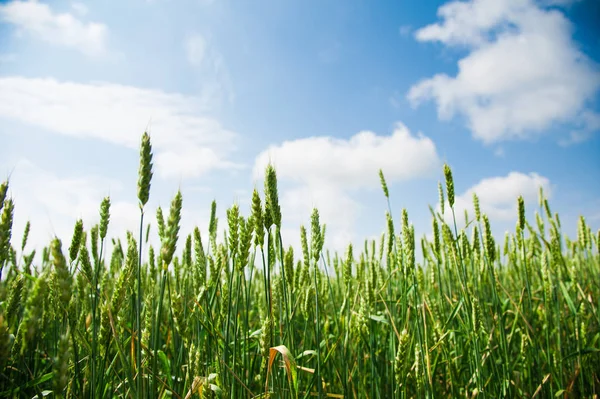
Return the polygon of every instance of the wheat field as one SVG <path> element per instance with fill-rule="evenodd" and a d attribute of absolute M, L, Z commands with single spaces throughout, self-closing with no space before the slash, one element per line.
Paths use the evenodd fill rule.
<path fill-rule="evenodd" d="M 216 218 L 216 202 L 212 203 L 208 237 L 201 236 L 199 227 L 186 233 L 180 230 L 183 195 L 178 191 L 168 209 L 146 214 L 153 172 L 151 137 L 145 132 L 141 139 L 138 196 L 140 208 L 140 231 L 128 232 L 125 242 L 107 236 L 111 206 L 109 196 L 99 204 L 100 224 L 89 226 L 78 220 L 69 243 L 56 237 L 44 248 L 27 248 L 28 222 L 23 238 L 12 236 L 14 207 L 7 180 L 0 188 L 0 397 L 21 398 L 382 398 L 443 398 L 560 397 L 597 398 L 600 392 L 600 232 L 593 232 L 582 216 L 578 221 L 576 238 L 563 235 L 560 220 L 541 191 L 535 220 L 527 220 L 523 197 L 516 198 L 515 230 L 498 241 L 475 195 L 465 230 L 446 222 L 448 214 L 456 221 L 452 170 L 444 164 L 445 181 L 439 185 L 441 212 L 431 211 L 431 240 L 416 237 L 406 210 L 393 209 L 383 171 L 378 176 L 389 207 L 381 211 L 388 224 L 380 239 L 338 254 L 327 251 L 327 235 L 316 208 L 308 226 L 300 226 L 301 254 L 281 240 L 281 210 L 278 198 L 276 169 L 267 166 L 263 193 L 253 191 L 251 213 L 244 217 L 236 204 L 230 207 L 223 223 Z M 157 234 L 160 241 L 156 248 L 149 244 L 150 234 Z M 158 232 L 150 230 L 149 221 L 157 224 Z M 416 252 L 422 252 L 422 261 L 417 262 Z"/>

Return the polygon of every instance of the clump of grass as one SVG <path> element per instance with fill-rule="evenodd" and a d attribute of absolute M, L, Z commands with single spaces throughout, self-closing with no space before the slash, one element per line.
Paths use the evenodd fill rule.
<path fill-rule="evenodd" d="M 560 219 L 541 190 L 534 224 L 527 220 L 523 197 L 516 198 L 515 231 L 507 233 L 502 244 L 493 236 L 491 223 L 474 194 L 472 212 L 465 212 L 466 228 L 458 229 L 455 213 L 454 177 L 448 164 L 443 167 L 445 184 L 439 183 L 440 213 L 432 209 L 432 238 L 417 237 L 404 208 L 396 225 L 390 192 L 382 170 L 378 174 L 387 206 L 382 215 L 382 238 L 366 241 L 362 250 L 349 245 L 343 255 L 327 251 L 326 226 L 320 222 L 318 209 L 312 210 L 309 229 L 300 226 L 301 252 L 284 245 L 281 235 L 282 218 L 274 166 L 267 166 L 263 196 L 254 188 L 249 216 L 245 217 L 237 203 L 228 208 L 225 235 L 218 233 L 217 203 L 212 201 L 208 237 L 203 241 L 198 226 L 186 234 L 180 230 L 184 195 L 178 190 L 172 201 L 166 221 L 160 206 L 155 213 L 160 248 L 143 247 L 151 232 L 149 223 L 143 235 L 153 173 L 151 137 L 145 132 L 141 139 L 138 187 L 141 226 L 137 238 L 128 231 L 126 244 L 114 238 L 111 253 L 106 253 L 111 202 L 108 196 L 100 203 L 100 223 L 86 229 L 83 219 L 76 222 L 66 256 L 57 236 L 34 262 L 35 250 L 25 255 L 29 223 L 17 251 L 12 245 L 12 227 L 15 204 L 8 196 L 8 181 L 0 184 L 0 270 L 5 269 L 0 284 L 0 397 L 178 397 L 278 397 L 283 398 L 334 397 L 387 398 L 430 397 L 596 397 L 600 392 L 600 319 L 597 307 L 600 296 L 600 232 L 594 233 L 583 217 L 577 220 L 577 237 L 570 239 L 562 233 Z"/>

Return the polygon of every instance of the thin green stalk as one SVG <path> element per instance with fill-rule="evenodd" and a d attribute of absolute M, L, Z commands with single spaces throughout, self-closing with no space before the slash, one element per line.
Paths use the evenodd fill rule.
<path fill-rule="evenodd" d="M 141 274 L 143 239 L 143 229 L 144 211 L 141 207 L 140 212 L 139 239 L 138 261 L 136 273 L 137 287 L 137 297 L 135 305 L 135 319 L 136 323 L 135 338 L 136 360 L 137 372 L 136 374 L 137 390 L 142 397 L 144 397 L 144 393 L 142 385 L 143 383 L 143 374 L 141 366 L 142 361 L 141 360 L 142 355 L 141 346 L 141 313 L 142 309 L 141 309 L 143 298 L 142 293 Z"/>

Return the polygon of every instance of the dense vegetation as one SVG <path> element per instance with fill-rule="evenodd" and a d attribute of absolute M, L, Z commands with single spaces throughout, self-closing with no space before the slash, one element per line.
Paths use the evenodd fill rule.
<path fill-rule="evenodd" d="M 283 244 L 280 233 L 281 218 L 275 169 L 266 168 L 264 196 L 254 190 L 250 216 L 243 217 L 237 204 L 227 210 L 226 234 L 220 236 L 214 201 L 208 237 L 202 237 L 198 228 L 184 236 L 180 231 L 182 194 L 176 194 L 166 216 L 159 207 L 156 216 L 161 248 L 153 248 L 147 241 L 151 232 L 144 213 L 149 198 L 153 167 L 150 137 L 144 133 L 141 143 L 138 194 L 140 209 L 140 231 L 127 233 L 126 243 L 107 237 L 111 201 L 107 196 L 100 205 L 100 224 L 86 228 L 80 219 L 67 246 L 57 237 L 37 256 L 26 248 L 29 223 L 20 243 L 11 234 L 14 204 L 8 193 L 8 180 L 0 188 L 0 267 L 3 272 L 0 289 L 0 397 L 31 398 L 35 396 L 82 398 L 133 397 L 260 397 L 295 398 L 315 396 L 339 398 L 482 397 L 597 397 L 600 391 L 600 319 L 597 308 L 600 295 L 600 232 L 594 233 L 581 217 L 576 240 L 562 236 L 559 216 L 552 213 L 542 191 L 534 223 L 526 220 L 523 198 L 517 198 L 516 230 L 499 245 L 492 235 L 488 217 L 480 212 L 476 195 L 465 231 L 445 222 L 444 214 L 455 221 L 452 171 L 445 165 L 445 189 L 440 186 L 441 214 L 432 209 L 432 239 L 417 241 L 406 211 L 392 215 L 391 205 L 387 212 L 387 229 L 379 242 L 367 241 L 362 252 L 350 245 L 345 254 L 332 254 L 323 250 L 327 234 L 314 209 L 308 231 L 301 227 L 302 254 Z M 391 202 L 383 174 L 379 173 L 384 195 Z M 423 262 L 415 262 L 416 244 L 423 253 Z"/>

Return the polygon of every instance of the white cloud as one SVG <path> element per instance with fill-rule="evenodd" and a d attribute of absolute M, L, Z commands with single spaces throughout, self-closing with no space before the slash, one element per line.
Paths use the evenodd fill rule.
<path fill-rule="evenodd" d="M 527 209 L 537 204 L 539 188 L 542 187 L 547 198 L 551 198 L 552 192 L 552 187 L 549 179 L 536 173 L 525 174 L 520 172 L 511 172 L 507 175 L 483 179 L 460 195 L 456 195 L 454 208 L 457 219 L 457 223 L 464 220 L 463 216 L 465 209 L 469 212 L 470 218 L 474 217 L 473 193 L 476 193 L 479 198 L 481 212 L 487 214 L 491 221 L 502 222 L 509 222 L 517 219 L 517 199 L 520 194 L 523 198 Z M 449 205 L 446 198 L 445 211 L 445 216 L 450 224 L 452 219 Z M 437 208 L 438 212 L 440 208 L 439 202 Z"/>
<path fill-rule="evenodd" d="M 558 9 L 542 9 L 531 0 L 473 0 L 451 2 L 439 7 L 438 14 L 443 22 L 426 26 L 415 33 L 418 41 L 436 41 L 448 46 L 457 46 L 468 50 L 469 54 L 458 62 L 458 73 L 455 77 L 439 74 L 415 84 L 406 96 L 415 106 L 426 100 L 436 100 L 439 118 L 448 119 L 457 114 L 464 115 L 474 136 L 487 144 L 509 139 L 524 139 L 540 133 L 557 123 L 576 123 L 586 111 L 586 102 L 594 96 L 600 87 L 600 72 L 590 59 L 580 52 L 571 37 L 571 24 Z"/>
<path fill-rule="evenodd" d="M 203 36 L 198 34 L 194 34 L 186 40 L 185 45 L 186 53 L 188 61 L 191 64 L 195 66 L 200 66 L 205 59 L 207 47 L 206 41 Z"/>
<path fill-rule="evenodd" d="M 97 56 L 105 53 L 108 34 L 108 29 L 106 25 L 95 22 L 83 22 L 70 13 L 56 13 L 47 5 L 34 0 L 26 1 L 16 0 L 0 6 L 0 20 L 17 26 L 19 35 L 27 34 L 40 40 L 56 45 L 73 48 L 89 56 Z M 78 7 L 80 15 L 82 9 Z"/>
<path fill-rule="evenodd" d="M 323 136 L 306 138 L 283 142 L 281 145 L 271 146 L 257 157 L 254 169 L 254 178 L 260 178 L 264 173 L 265 168 L 270 161 L 276 168 L 278 175 L 282 178 L 310 185 L 319 184 L 323 186 L 329 185 L 344 188 L 352 188 L 375 187 L 379 186 L 378 170 L 382 168 L 388 183 L 431 174 L 439 167 L 439 161 L 434 142 L 421 134 L 413 135 L 404 124 L 398 123 L 391 136 L 381 136 L 369 131 L 363 131 L 346 140 Z"/>
<path fill-rule="evenodd" d="M 107 236 L 124 238 L 127 230 L 136 232 L 139 225 L 139 208 L 135 202 L 118 201 L 113 198 L 123 190 L 120 182 L 98 176 L 72 177 L 60 177 L 26 159 L 23 159 L 17 163 L 9 182 L 10 194 L 15 202 L 13 245 L 20 250 L 22 233 L 27 220 L 31 220 L 31 229 L 26 252 L 30 252 L 34 247 L 39 253 L 56 234 L 62 241 L 65 252 L 69 246 L 75 222 L 80 217 L 84 222 L 84 227 L 88 230 L 94 224 L 99 222 L 99 210 L 102 199 L 106 196 L 111 196 L 110 222 Z"/>
<path fill-rule="evenodd" d="M 292 184 L 292 188 L 281 191 L 281 202 L 284 227 L 282 235 L 286 235 L 286 241 L 299 245 L 299 225 L 303 224 L 310 229 L 310 215 L 314 206 L 319 210 L 321 223 L 327 224 L 326 247 L 335 250 L 344 250 L 355 237 L 357 220 L 362 205 L 354 198 L 355 190 L 367 188 L 377 188 L 380 184 L 378 174 L 379 168 L 383 169 L 388 185 L 401 181 L 432 175 L 439 167 L 440 163 L 434 143 L 422 134 L 414 135 L 403 124 L 399 123 L 391 136 L 379 136 L 372 132 L 363 131 L 346 140 L 327 137 L 313 137 L 288 141 L 270 147 L 256 158 L 254 169 L 254 178 L 258 179 L 264 177 L 264 171 L 269 162 L 274 165 L 279 181 Z"/>
<path fill-rule="evenodd" d="M 0 117 L 10 118 L 60 134 L 80 138 L 89 138 L 104 141 L 134 149 L 138 148 L 141 135 L 151 119 L 150 132 L 156 156 L 158 173 L 165 177 L 196 177 L 215 169 L 229 168 L 235 165 L 225 159 L 233 149 L 237 134 L 223 127 L 217 120 L 201 115 L 208 108 L 204 99 L 156 90 L 106 83 L 96 83 L 84 84 L 58 81 L 54 79 L 32 79 L 20 77 L 0 78 Z"/>

